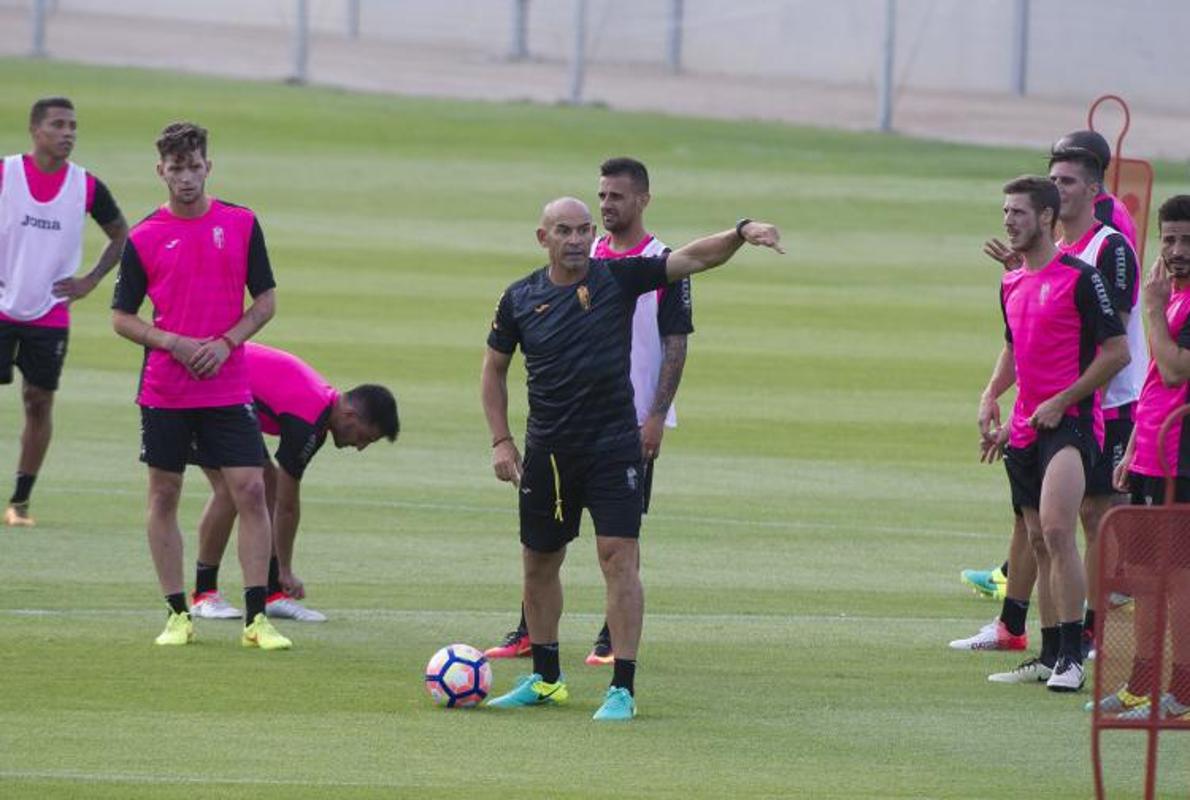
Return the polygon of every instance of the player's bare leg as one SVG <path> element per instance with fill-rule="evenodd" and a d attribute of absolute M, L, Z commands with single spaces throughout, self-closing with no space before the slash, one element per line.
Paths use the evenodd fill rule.
<path fill-rule="evenodd" d="M 1083 685 L 1082 649 L 1082 626 L 1086 587 L 1083 563 L 1077 548 L 1076 533 L 1079 507 L 1085 491 L 1085 475 L 1081 453 L 1070 445 L 1062 449 L 1050 461 L 1042 482 L 1040 519 L 1041 529 L 1050 558 L 1050 586 L 1057 611 L 1060 631 L 1059 658 L 1053 674 L 1046 685 L 1053 691 L 1077 691 Z"/>
<path fill-rule="evenodd" d="M 162 592 L 170 609 L 165 629 L 155 640 L 158 645 L 186 645 L 194 640 L 193 626 L 186 608 L 183 573 L 183 541 L 179 527 L 177 514 L 183 479 L 183 474 L 149 467 L 147 530 L 149 547 Z"/>
<path fill-rule="evenodd" d="M 32 490 L 32 485 L 42 466 L 52 437 L 52 411 L 54 392 L 30 384 L 24 380 L 22 387 L 22 400 L 24 411 L 24 425 L 20 439 L 21 448 L 17 466 L 17 487 L 5 512 L 5 525 L 31 527 L 35 522 L 29 512 L 29 494 Z"/>
<path fill-rule="evenodd" d="M 243 613 L 226 602 L 218 589 L 218 571 L 231 535 L 237 513 L 233 498 L 220 470 L 203 468 L 203 472 L 211 486 L 211 492 L 198 523 L 198 552 L 195 588 L 191 605 L 191 612 L 194 617 L 216 619 L 239 619 Z"/>
<path fill-rule="evenodd" d="M 605 579 L 607 591 L 606 599 L 608 623 L 612 636 L 612 641 L 616 643 L 616 658 L 635 661 L 643 623 L 643 589 L 639 575 L 639 543 L 636 539 L 605 536 L 597 536 L 597 547 L 600 565 Z"/>

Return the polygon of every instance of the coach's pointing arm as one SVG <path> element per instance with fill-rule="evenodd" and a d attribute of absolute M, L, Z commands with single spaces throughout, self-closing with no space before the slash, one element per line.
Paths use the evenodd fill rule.
<path fill-rule="evenodd" d="M 769 247 L 782 254 L 786 251 L 780 246 L 780 232 L 776 226 L 767 223 L 742 220 L 735 228 L 695 240 L 670 253 L 667 260 L 666 277 L 672 283 L 695 273 L 711 269 L 726 263 L 745 242 L 757 246 Z"/>

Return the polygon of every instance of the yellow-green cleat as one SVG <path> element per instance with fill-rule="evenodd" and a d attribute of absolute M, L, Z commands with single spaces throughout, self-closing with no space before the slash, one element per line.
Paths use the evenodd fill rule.
<path fill-rule="evenodd" d="M 258 613 L 252 622 L 243 629 L 241 643 L 243 647 L 258 648 L 264 650 L 278 650 L 289 649 L 293 646 L 291 640 L 279 633 L 264 613 Z"/>
<path fill-rule="evenodd" d="M 1007 579 L 1000 567 L 990 570 L 983 570 L 963 569 L 960 575 L 961 582 L 973 589 L 976 594 L 991 599 L 1003 599 L 1006 594 Z"/>
<path fill-rule="evenodd" d="M 568 701 L 569 695 L 566 685 L 561 679 L 553 683 L 546 683 L 540 674 L 533 673 L 520 677 L 512 690 L 505 694 L 491 699 L 486 705 L 495 708 L 516 708 L 547 705 L 562 705 Z"/>
<path fill-rule="evenodd" d="M 185 645 L 194 642 L 196 637 L 192 620 L 188 612 L 171 612 L 167 620 L 166 626 L 162 633 L 155 639 L 155 644 L 164 646 Z"/>

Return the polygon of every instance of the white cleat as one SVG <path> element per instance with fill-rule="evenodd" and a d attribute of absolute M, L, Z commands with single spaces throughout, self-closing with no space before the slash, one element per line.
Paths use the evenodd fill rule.
<path fill-rule="evenodd" d="M 1009 671 L 988 675 L 988 681 L 1006 684 L 1034 684 L 1048 681 L 1053 673 L 1053 669 L 1043 663 L 1037 658 L 1031 658 Z"/>
<path fill-rule="evenodd" d="M 1028 637 L 1026 632 L 1020 635 L 1012 635 L 1001 620 L 997 619 L 991 623 L 982 627 L 977 634 L 969 638 L 953 640 L 948 644 L 951 649 L 969 651 L 1000 650 L 1017 651 L 1027 650 L 1028 645 Z"/>
<path fill-rule="evenodd" d="M 242 618 L 242 612 L 225 601 L 220 592 L 216 591 L 210 591 L 193 595 L 190 611 L 191 618 L 218 619 L 237 619 Z"/>
<path fill-rule="evenodd" d="M 1070 693 L 1080 691 L 1084 683 L 1084 670 L 1082 664 L 1066 656 L 1059 656 L 1052 674 L 1047 681 L 1047 687 L 1050 691 Z"/>
<path fill-rule="evenodd" d="M 266 604 L 266 613 L 269 618 L 286 619 L 304 622 L 325 622 L 327 619 L 325 615 L 317 611 L 307 608 L 297 601 L 291 598 L 283 596 Z"/>

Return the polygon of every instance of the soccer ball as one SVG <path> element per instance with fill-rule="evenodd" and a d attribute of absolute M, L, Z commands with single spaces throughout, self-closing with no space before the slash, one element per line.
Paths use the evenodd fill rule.
<path fill-rule="evenodd" d="M 428 662 L 425 672 L 425 686 L 430 695 L 437 704 L 452 708 L 475 706 L 486 697 L 491 685 L 491 667 L 486 657 L 480 650 L 465 644 L 452 644 L 437 651 Z"/>

